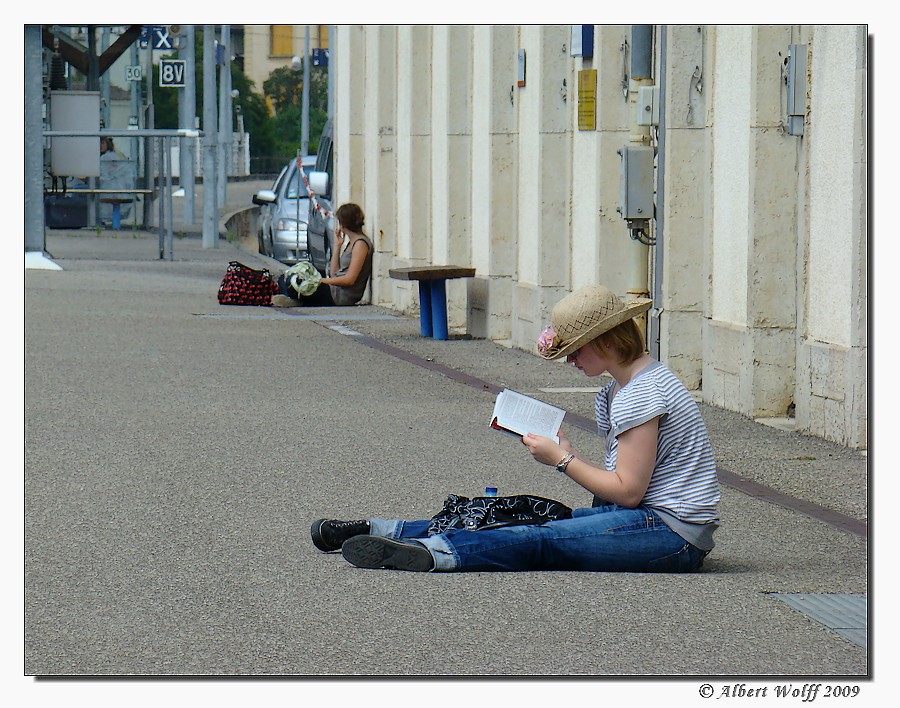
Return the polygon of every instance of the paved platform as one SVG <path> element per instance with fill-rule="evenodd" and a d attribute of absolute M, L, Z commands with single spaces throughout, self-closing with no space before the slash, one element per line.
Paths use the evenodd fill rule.
<path fill-rule="evenodd" d="M 853 597 L 869 604 L 867 455 L 705 405 L 701 406 L 723 474 L 722 527 L 702 573 L 691 575 L 541 573 L 413 574 L 355 569 L 338 555 L 317 553 L 309 541 L 309 525 L 315 518 L 420 517 L 436 514 L 448 493 L 479 494 L 489 483 L 505 495 L 530 491 L 576 506 L 590 504 L 589 495 L 487 427 L 495 389 L 509 386 L 569 410 L 569 436 L 580 450 L 599 445 L 587 422 L 592 414 L 592 383 L 571 367 L 451 331 L 449 342 L 421 338 L 417 319 L 378 306 L 285 311 L 219 306 L 215 290 L 231 259 L 263 267 L 269 260 L 224 240 L 206 250 L 196 234 L 176 238 L 173 262 L 159 260 L 155 232 L 48 232 L 47 253 L 62 270 L 26 270 L 25 674 L 45 676 L 172 676 L 615 677 L 680 679 L 665 696 L 695 699 L 704 680 L 718 692 L 735 678 L 758 687 L 798 676 L 861 686 L 872 695 L 871 628 L 840 632 L 785 599 Z"/>

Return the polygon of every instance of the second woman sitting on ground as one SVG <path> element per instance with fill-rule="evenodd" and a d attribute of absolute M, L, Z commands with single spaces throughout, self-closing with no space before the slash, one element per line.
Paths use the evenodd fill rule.
<path fill-rule="evenodd" d="M 330 276 L 322 278 L 319 286 L 311 295 L 301 296 L 284 275 L 278 277 L 280 294 L 274 296 L 272 304 L 277 307 L 314 306 L 344 306 L 355 305 L 362 299 L 372 272 L 373 243 L 363 231 L 365 214 L 356 203 L 345 203 L 338 208 L 335 214 L 334 242 L 329 267 Z"/>

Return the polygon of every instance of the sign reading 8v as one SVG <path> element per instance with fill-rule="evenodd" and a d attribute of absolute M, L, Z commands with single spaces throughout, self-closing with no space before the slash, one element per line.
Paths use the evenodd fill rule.
<path fill-rule="evenodd" d="M 185 60 L 181 59 L 161 59 L 159 63 L 159 83 L 160 87 L 185 87 Z"/>

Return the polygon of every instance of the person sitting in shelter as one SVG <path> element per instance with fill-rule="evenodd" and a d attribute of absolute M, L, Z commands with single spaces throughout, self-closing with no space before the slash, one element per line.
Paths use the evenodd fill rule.
<path fill-rule="evenodd" d="M 101 137 L 99 143 L 100 159 L 103 161 L 116 160 L 120 159 L 115 150 L 113 138 L 111 137 Z"/>
<path fill-rule="evenodd" d="M 116 150 L 112 136 L 104 136 L 99 138 L 100 164 L 100 173 L 98 185 L 99 189 L 126 190 L 134 189 L 134 166 L 123 154 Z M 131 212 L 134 195 L 127 193 L 119 192 L 101 193 L 99 211 L 101 223 L 118 228 L 122 218 L 128 218 Z"/>

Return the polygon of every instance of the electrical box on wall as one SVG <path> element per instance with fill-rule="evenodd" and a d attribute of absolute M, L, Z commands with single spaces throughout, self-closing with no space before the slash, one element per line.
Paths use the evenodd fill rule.
<path fill-rule="evenodd" d="M 620 168 L 620 205 L 617 210 L 626 221 L 643 221 L 653 218 L 654 212 L 653 196 L 654 192 L 654 164 L 655 148 L 645 145 L 625 145 L 617 151 L 621 157 Z"/>
<path fill-rule="evenodd" d="M 638 88 L 637 111 L 637 124 L 644 126 L 657 126 L 659 123 L 659 98 L 658 87 L 654 86 L 642 86 Z"/>
<path fill-rule="evenodd" d="M 570 56 L 593 57 L 594 33 L 594 25 L 571 25 Z"/>
<path fill-rule="evenodd" d="M 800 136 L 804 135 L 804 128 L 806 111 L 807 75 L 807 44 L 790 44 L 788 51 L 785 80 L 787 88 L 787 131 L 789 135 Z"/>

